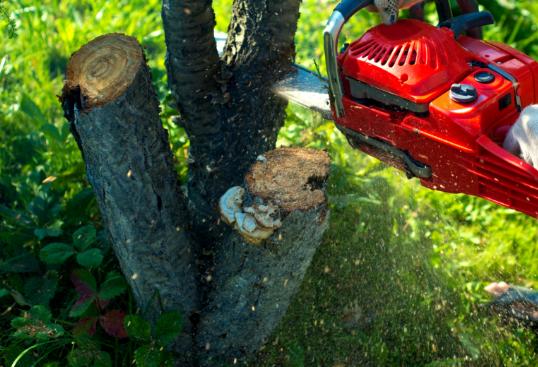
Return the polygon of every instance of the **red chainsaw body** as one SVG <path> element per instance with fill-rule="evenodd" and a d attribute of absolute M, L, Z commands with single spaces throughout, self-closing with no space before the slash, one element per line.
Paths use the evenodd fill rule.
<path fill-rule="evenodd" d="M 435 27 L 417 20 L 401 20 L 393 26 L 378 25 L 348 46 L 339 56 L 340 76 L 344 86 L 344 117 L 334 115 L 335 121 L 348 137 L 351 143 L 369 154 L 410 173 L 409 169 L 401 158 L 355 138 L 354 132 L 391 146 L 405 154 L 414 162 L 431 170 L 431 175 L 419 177 L 422 185 L 435 190 L 478 196 L 538 218 L 538 170 L 502 148 L 502 143 L 509 128 L 517 119 L 522 108 L 538 102 L 538 63 L 524 54 L 506 45 L 461 36 L 456 40 L 451 29 Z M 473 86 L 477 95 L 475 101 L 462 103 L 454 100 L 450 93 L 451 86 L 458 83 Z M 487 75 L 488 81 L 480 80 L 476 75 Z"/>

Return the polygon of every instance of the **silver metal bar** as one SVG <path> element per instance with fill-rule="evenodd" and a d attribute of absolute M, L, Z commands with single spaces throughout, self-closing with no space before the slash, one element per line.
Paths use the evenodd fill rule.
<path fill-rule="evenodd" d="M 328 85 L 326 79 L 299 65 L 294 65 L 294 70 L 283 79 L 279 81 L 274 85 L 273 89 L 275 93 L 293 103 L 301 105 L 314 111 L 318 112 L 326 119 L 333 120 L 328 91 Z"/>
<path fill-rule="evenodd" d="M 319 113 L 327 120 L 333 120 L 329 97 L 329 89 L 327 80 L 321 76 L 300 65 L 293 65 L 293 70 L 281 80 L 276 82 L 273 86 L 273 91 L 278 95 L 293 103 L 303 106 Z M 215 37 L 218 53 L 222 56 L 227 37 L 227 33 L 215 32 Z"/>
<path fill-rule="evenodd" d="M 324 44 L 326 63 L 329 81 L 329 85 L 333 100 L 337 117 L 341 117 L 344 116 L 344 108 L 342 100 L 344 95 L 342 83 L 338 71 L 337 53 L 338 51 L 338 39 L 341 31 L 345 23 L 345 17 L 338 11 L 334 11 L 330 18 L 324 31 Z"/>
<path fill-rule="evenodd" d="M 368 136 L 353 130 L 341 126 L 337 126 L 348 138 L 352 138 L 356 144 L 364 144 L 383 152 L 387 153 L 393 157 L 400 160 L 404 165 L 410 178 L 415 177 L 426 179 L 431 178 L 432 174 L 431 167 L 417 161 L 406 152 L 384 141 L 374 138 Z"/>

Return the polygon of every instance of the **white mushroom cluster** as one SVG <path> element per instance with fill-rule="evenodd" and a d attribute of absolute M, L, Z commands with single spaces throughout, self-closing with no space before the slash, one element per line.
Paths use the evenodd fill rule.
<path fill-rule="evenodd" d="M 236 186 L 229 189 L 219 200 L 219 207 L 221 215 L 225 222 L 235 228 L 247 242 L 254 244 L 259 244 L 270 237 L 276 229 L 280 228 L 282 224 L 280 219 L 278 207 L 270 203 L 256 203 L 247 207 L 243 207 L 245 193 L 245 189 L 239 186 Z"/>

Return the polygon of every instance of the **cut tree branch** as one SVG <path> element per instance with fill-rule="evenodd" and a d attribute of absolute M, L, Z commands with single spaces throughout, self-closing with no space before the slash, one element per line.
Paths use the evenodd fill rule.
<path fill-rule="evenodd" d="M 210 223 L 214 215 L 211 205 L 211 199 L 218 188 L 218 182 L 213 177 L 217 172 L 217 168 L 224 156 L 227 147 L 223 130 L 221 105 L 227 102 L 226 83 L 221 76 L 221 65 L 214 37 L 215 17 L 210 0 L 162 0 L 162 16 L 167 48 L 166 66 L 168 73 L 168 83 L 181 116 L 180 121 L 190 138 L 189 165 L 189 198 L 195 223 Z"/>
<path fill-rule="evenodd" d="M 188 114 L 184 115 L 186 127 L 195 123 L 199 128 L 190 130 L 189 136 L 191 140 L 189 194 L 196 232 L 205 247 L 211 249 L 211 244 L 221 239 L 226 229 L 218 225 L 218 217 L 214 215 L 219 198 L 230 185 L 240 184 L 243 176 L 258 155 L 274 148 L 278 132 L 284 121 L 287 102 L 273 93 L 273 84 L 284 71 L 289 69 L 294 56 L 294 37 L 299 11 L 300 0 L 284 0 L 267 1 L 235 0 L 233 7 L 233 14 L 230 26 L 227 50 L 220 68 L 211 66 L 217 85 L 201 80 L 202 86 L 192 83 L 190 88 L 184 88 L 186 94 L 197 94 L 199 90 L 206 94 L 206 83 L 215 94 L 221 93 L 220 97 L 213 100 L 211 105 L 213 120 L 207 115 L 202 123 Z M 173 39 L 196 46 L 200 42 L 193 32 L 188 32 L 184 29 L 177 32 L 170 31 L 173 27 L 166 14 L 168 1 L 164 1 L 163 12 L 165 30 L 169 47 Z M 202 52 L 196 55 L 198 63 L 206 63 L 205 57 L 214 60 L 215 52 L 211 43 L 211 53 L 206 57 Z M 213 34 L 205 27 L 201 44 L 212 41 Z M 180 79 L 171 75 L 171 88 L 182 88 Z M 194 21 L 182 16 L 185 28 Z M 189 48 L 185 47 L 184 51 L 187 58 Z M 205 123 L 212 125 L 206 132 Z M 179 58 L 177 68 L 183 67 Z M 173 73 L 173 68 L 169 67 L 169 72 Z M 193 59 L 184 61 L 192 63 Z M 209 27 L 210 22 L 203 25 Z"/>
<path fill-rule="evenodd" d="M 187 326 L 177 345 L 188 355 L 192 345 L 189 317 L 198 307 L 196 272 L 191 244 L 186 234 L 186 211 L 185 198 L 181 193 L 173 162 L 166 130 L 162 127 L 159 116 L 159 103 L 153 88 L 142 48 L 134 38 L 119 34 L 109 34 L 95 39 L 84 46 L 71 57 L 61 98 L 63 108 L 86 164 L 87 177 L 95 192 L 105 226 L 109 231 L 114 250 L 139 307 L 150 320 L 155 320 L 162 310 L 181 310 L 185 316 Z"/>
<path fill-rule="evenodd" d="M 202 311 L 197 340 L 200 350 L 199 354 L 202 366 L 218 366 L 233 362 L 236 357 L 240 361 L 251 356 L 262 347 L 285 313 L 304 276 L 313 256 L 321 241 L 328 224 L 328 210 L 325 192 L 325 186 L 329 171 L 329 159 L 326 152 L 299 148 L 283 148 L 269 152 L 258 159 L 246 176 L 244 187 L 233 187 L 223 198 L 220 209 L 224 220 L 235 227 L 238 232 L 231 236 L 217 248 L 215 257 L 216 269 L 213 275 L 214 292 L 210 294 L 208 306 Z"/>

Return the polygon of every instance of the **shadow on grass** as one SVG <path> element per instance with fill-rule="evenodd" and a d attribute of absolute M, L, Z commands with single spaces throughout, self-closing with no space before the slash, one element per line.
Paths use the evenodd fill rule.
<path fill-rule="evenodd" d="M 470 304 L 461 293 L 462 278 L 449 273 L 453 267 L 444 265 L 445 260 L 435 251 L 436 243 L 430 237 L 432 226 L 445 225 L 429 206 L 428 202 L 417 202 L 413 196 L 416 186 L 375 161 L 353 152 L 349 152 L 349 148 L 336 145 L 333 139 L 331 151 L 335 163 L 332 170 L 329 191 L 331 207 L 331 225 L 320 248 L 313 261 L 300 291 L 271 341 L 267 345 L 254 365 L 261 366 L 447 366 L 470 365 L 476 366 L 515 365 L 532 364 L 532 357 L 523 346 L 519 352 L 514 344 L 521 341 L 488 317 L 481 306 Z"/>

